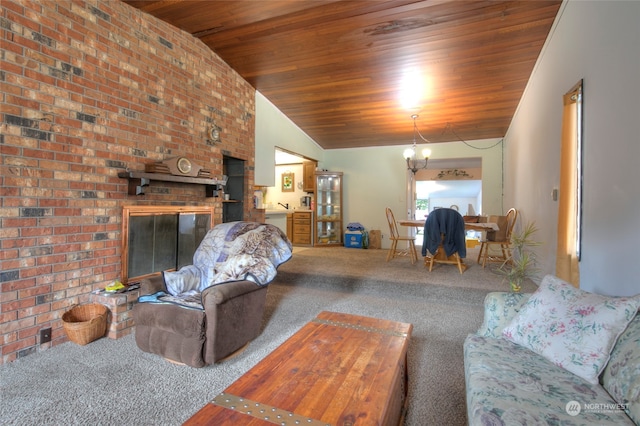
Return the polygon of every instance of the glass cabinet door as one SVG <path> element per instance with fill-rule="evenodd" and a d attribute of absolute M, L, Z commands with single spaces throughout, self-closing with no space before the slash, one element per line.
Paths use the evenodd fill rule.
<path fill-rule="evenodd" d="M 342 244 L 342 172 L 316 172 L 315 210 L 316 218 L 316 245 L 338 245 Z"/>

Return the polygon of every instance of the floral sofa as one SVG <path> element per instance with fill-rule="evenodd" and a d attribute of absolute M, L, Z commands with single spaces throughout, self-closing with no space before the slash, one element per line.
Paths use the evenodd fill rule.
<path fill-rule="evenodd" d="M 505 293 L 490 293 L 486 296 L 484 322 L 476 334 L 469 335 L 464 344 L 464 356 L 467 408 L 469 425 L 640 425 L 640 317 L 637 313 L 640 302 L 640 297 L 607 297 L 584 292 L 549 274 L 544 278 L 536 292 L 529 294 Z"/>

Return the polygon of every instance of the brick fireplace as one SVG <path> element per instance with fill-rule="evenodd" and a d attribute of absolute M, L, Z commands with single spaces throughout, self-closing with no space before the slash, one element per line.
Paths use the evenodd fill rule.
<path fill-rule="evenodd" d="M 221 175 L 223 155 L 243 159 L 246 165 L 245 218 L 252 218 L 251 200 L 254 164 L 255 90 L 213 52 L 190 35 L 118 1 L 68 1 L 26 2 L 5 0 L 0 4 L 3 54 L 2 60 L 3 130 L 0 142 L 2 157 L 0 180 L 0 254 L 0 321 L 2 326 L 0 363 L 9 362 L 67 340 L 59 318 L 74 305 L 96 300 L 92 293 L 121 277 L 121 215 L 123 204 L 156 205 L 213 205 L 215 224 L 223 220 L 220 198 L 206 198 L 203 186 L 166 182 L 151 186 L 144 195 L 128 195 L 128 181 L 117 176 L 126 169 L 142 171 L 145 165 L 179 155 L 193 159 L 216 175 Z M 126 335 L 132 323 L 127 314 L 135 293 L 103 301 L 111 309 L 114 322 L 108 336 Z M 221 144 L 208 140 L 208 129 L 214 124 L 220 128 Z M 52 327 L 52 342 L 39 343 L 40 329 Z"/>

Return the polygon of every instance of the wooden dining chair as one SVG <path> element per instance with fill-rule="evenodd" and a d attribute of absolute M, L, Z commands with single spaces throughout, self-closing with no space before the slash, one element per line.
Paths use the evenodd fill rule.
<path fill-rule="evenodd" d="M 454 253 L 450 256 L 446 256 L 442 245 L 441 244 L 435 254 L 429 254 L 425 257 L 424 264 L 426 268 L 428 265 L 428 271 L 431 272 L 435 263 L 453 264 L 457 266 L 461 275 L 467 268 L 467 266 L 457 252 Z"/>
<path fill-rule="evenodd" d="M 388 261 L 399 255 L 409 255 L 411 259 L 411 263 L 414 264 L 417 260 L 417 252 L 415 246 L 414 238 L 409 236 L 405 237 L 399 235 L 397 224 L 395 220 L 393 212 L 390 208 L 386 208 L 386 215 L 389 227 L 391 246 L 387 255 L 386 261 Z M 398 249 L 398 242 L 408 242 L 408 249 Z"/>
<path fill-rule="evenodd" d="M 506 230 L 504 238 L 497 241 L 490 241 L 485 235 L 485 237 L 481 244 L 477 262 L 484 268 L 487 262 L 508 262 L 511 257 L 511 237 L 518 216 L 518 212 L 514 207 L 508 210 L 506 217 Z M 490 248 L 498 246 L 500 252 L 489 255 Z"/>
<path fill-rule="evenodd" d="M 425 256 L 424 263 L 430 272 L 432 271 L 434 264 L 439 263 L 456 265 L 461 275 L 467 268 L 462 258 L 466 257 L 466 244 L 464 218 L 454 209 L 441 208 L 433 211 L 427 218 L 425 225 L 423 246 L 422 247 L 422 255 Z"/>

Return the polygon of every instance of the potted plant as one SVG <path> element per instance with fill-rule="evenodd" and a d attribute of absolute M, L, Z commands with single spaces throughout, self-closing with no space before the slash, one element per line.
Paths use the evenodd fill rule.
<path fill-rule="evenodd" d="M 527 278 L 534 278 L 540 270 L 536 266 L 535 252 L 531 251 L 531 247 L 538 246 L 542 243 L 533 240 L 533 236 L 538 230 L 534 222 L 529 222 L 521 232 L 512 234 L 511 243 L 511 251 L 510 255 L 497 270 L 509 282 L 512 292 L 520 292 L 522 284 Z"/>

